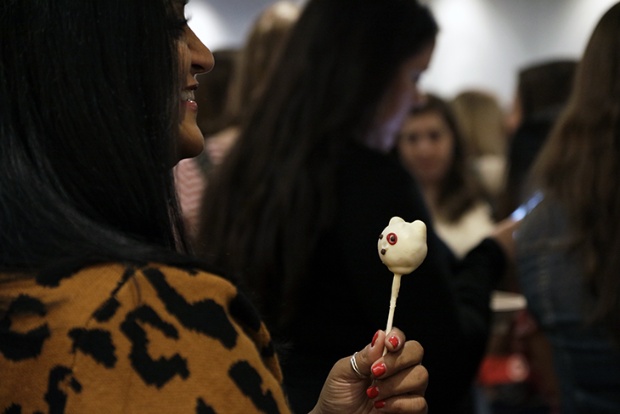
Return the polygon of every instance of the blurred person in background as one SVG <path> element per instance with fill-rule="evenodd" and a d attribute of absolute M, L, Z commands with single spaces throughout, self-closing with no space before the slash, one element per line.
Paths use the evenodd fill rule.
<path fill-rule="evenodd" d="M 593 31 L 576 72 L 575 81 L 567 105 L 548 138 L 534 164 L 530 188 L 540 192 L 544 198 L 524 220 L 517 236 L 517 265 L 521 289 L 527 298 L 529 310 L 552 344 L 554 365 L 561 389 L 561 413 L 566 414 L 608 414 L 620 412 L 620 249 L 620 193 L 618 189 L 620 164 L 620 3 L 616 3 L 602 17 Z"/>
<path fill-rule="evenodd" d="M 491 234 L 495 226 L 492 216 L 491 207 L 486 199 L 477 175 L 469 166 L 466 147 L 452 110 L 448 103 L 435 95 L 427 95 L 421 103 L 412 107 L 400 130 L 396 150 L 399 159 L 405 168 L 412 174 L 420 188 L 431 214 L 436 232 L 460 259 L 482 240 Z"/>
<path fill-rule="evenodd" d="M 273 3 L 264 9 L 255 20 L 251 27 L 239 56 L 228 91 L 226 103 L 222 115 L 223 121 L 219 130 L 206 135 L 206 153 L 214 166 L 220 165 L 239 135 L 239 127 L 262 91 L 270 75 L 273 65 L 278 58 L 291 30 L 297 19 L 300 12 L 299 6 L 287 0 L 282 0 Z"/>
<path fill-rule="evenodd" d="M 514 211 L 528 196 L 525 186 L 531 166 L 564 107 L 570 94 L 577 62 L 573 60 L 552 60 L 527 66 L 519 72 L 517 88 L 512 109 L 508 116 L 508 125 L 511 132 L 509 140 L 508 157 L 504 181 L 505 185 L 498 199 L 497 217 L 501 219 L 506 217 Z"/>
<path fill-rule="evenodd" d="M 175 169 L 176 182 L 184 218 L 191 240 L 195 239 L 199 227 L 201 204 L 209 177 L 221 163 L 235 142 L 239 133 L 239 125 L 263 87 L 269 75 L 272 65 L 277 58 L 290 30 L 299 13 L 299 6 L 287 0 L 281 0 L 268 5 L 255 19 L 245 40 L 243 47 L 239 50 L 226 50 L 216 54 L 215 78 L 211 80 L 206 78 L 204 88 L 198 88 L 196 100 L 204 107 L 208 108 L 204 115 L 199 113 L 198 124 L 205 137 L 205 152 L 194 158 L 181 161 Z"/>
<path fill-rule="evenodd" d="M 452 99 L 451 104 L 464 137 L 466 147 L 471 157 L 474 171 L 479 175 L 479 179 L 495 209 L 495 200 L 502 190 L 504 185 L 503 178 L 506 166 L 507 140 L 507 131 L 505 121 L 505 115 L 496 97 L 488 92 L 476 90 L 467 90 L 460 93 Z"/>
<path fill-rule="evenodd" d="M 527 202 L 532 195 L 526 185 L 531 166 L 567 102 L 571 89 L 577 62 L 573 60 L 548 60 L 527 66 L 519 71 L 517 89 L 511 111 L 507 116 L 507 123 L 510 134 L 507 165 L 504 179 L 505 185 L 497 200 L 496 219 L 502 219 L 521 209 L 520 205 Z M 528 310 L 519 310 L 513 324 L 503 339 L 508 345 L 509 352 L 518 352 L 526 358 L 531 369 L 527 381 L 506 387 L 496 396 L 495 404 L 515 405 L 544 406 L 552 413 L 558 407 L 559 389 L 558 380 L 552 364 L 552 350 L 548 340 Z M 505 280 L 504 289 L 514 292 L 523 293 L 512 268 Z"/>

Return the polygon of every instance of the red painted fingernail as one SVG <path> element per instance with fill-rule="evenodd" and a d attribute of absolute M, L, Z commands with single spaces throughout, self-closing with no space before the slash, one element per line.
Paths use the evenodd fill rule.
<path fill-rule="evenodd" d="M 374 346 L 379 334 L 379 331 L 377 331 L 374 335 L 371 343 L 371 347 L 375 347 Z"/>
<path fill-rule="evenodd" d="M 386 402 L 382 400 L 374 402 L 374 407 L 378 409 L 384 408 L 386 404 Z"/>
<path fill-rule="evenodd" d="M 369 399 L 373 399 L 377 397 L 379 393 L 378 387 L 376 386 L 370 386 L 366 391 L 367 395 Z"/>
<path fill-rule="evenodd" d="M 371 369 L 374 376 L 378 378 L 379 377 L 385 374 L 386 370 L 386 367 L 384 363 L 381 363 L 376 365 Z"/>
<path fill-rule="evenodd" d="M 391 343 L 394 348 L 397 348 L 400 342 L 398 338 L 395 336 L 393 336 L 389 338 L 389 342 Z"/>

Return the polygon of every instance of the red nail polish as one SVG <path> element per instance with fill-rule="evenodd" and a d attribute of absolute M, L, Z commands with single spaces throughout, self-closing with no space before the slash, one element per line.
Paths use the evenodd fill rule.
<path fill-rule="evenodd" d="M 385 374 L 386 370 L 386 367 L 384 363 L 380 363 L 372 367 L 372 371 L 373 375 L 377 378 L 380 377 Z"/>
<path fill-rule="evenodd" d="M 394 348 L 397 348 L 399 344 L 400 343 L 398 338 L 395 336 L 393 336 L 389 338 L 389 342 L 391 343 Z"/>
<path fill-rule="evenodd" d="M 377 386 L 370 386 L 366 391 L 367 395 L 369 399 L 373 399 L 377 397 L 379 395 L 379 391 Z"/>
<path fill-rule="evenodd" d="M 374 402 L 374 407 L 378 409 L 384 408 L 386 404 L 386 402 L 382 400 Z"/>
<path fill-rule="evenodd" d="M 379 334 L 379 331 L 377 331 L 374 335 L 371 343 L 371 347 L 375 347 L 374 346 Z"/>

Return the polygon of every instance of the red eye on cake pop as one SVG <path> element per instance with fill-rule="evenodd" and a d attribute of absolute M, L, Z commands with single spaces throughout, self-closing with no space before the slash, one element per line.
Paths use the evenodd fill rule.
<path fill-rule="evenodd" d="M 396 234 L 394 233 L 389 233 L 386 239 L 390 245 L 395 245 L 397 242 L 398 238 Z"/>

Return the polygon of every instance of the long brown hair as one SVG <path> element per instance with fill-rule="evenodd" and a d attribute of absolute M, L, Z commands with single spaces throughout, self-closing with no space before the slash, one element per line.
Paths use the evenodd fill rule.
<path fill-rule="evenodd" d="M 255 20 L 249 32 L 244 45 L 239 54 L 228 93 L 224 116 L 229 125 L 237 126 L 241 124 L 251 105 L 259 96 L 267 81 L 273 66 L 286 42 L 292 27 L 296 21 L 300 12 L 299 6 L 287 0 L 280 0 L 267 7 Z"/>
<path fill-rule="evenodd" d="M 238 141 L 210 184 L 205 195 L 204 216 L 199 239 L 202 244 L 198 246 L 205 256 L 249 285 L 265 315 L 280 324 L 294 313 L 295 302 L 301 293 L 300 286 L 308 275 L 307 269 L 319 239 L 329 227 L 335 212 L 335 170 L 346 142 L 357 141 L 366 136 L 381 100 L 403 63 L 432 42 L 437 32 L 437 26 L 429 11 L 414 0 L 358 0 L 354 1 L 310 0 L 293 29 L 284 50 L 264 91 L 243 127 Z"/>
<path fill-rule="evenodd" d="M 591 322 L 604 322 L 620 341 L 620 192 L 617 187 L 620 176 L 620 2 L 604 15 L 594 30 L 578 68 L 572 94 L 566 109 L 550 136 L 533 169 L 535 183 L 541 186 L 547 195 L 562 202 L 566 208 L 574 236 L 573 250 L 582 257 L 584 281 L 590 292 L 596 299 L 591 305 L 590 314 Z"/>

